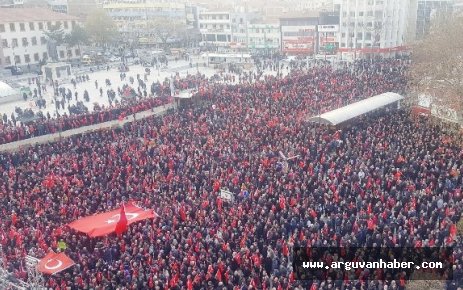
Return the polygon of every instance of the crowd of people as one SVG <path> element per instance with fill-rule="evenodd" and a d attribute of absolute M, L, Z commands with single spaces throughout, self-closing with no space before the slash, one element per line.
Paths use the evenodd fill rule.
<path fill-rule="evenodd" d="M 61 105 L 64 109 L 67 102 L 69 114 L 58 115 L 55 119 L 48 114 L 32 114 L 39 120 L 29 121 L 25 122 L 21 116 L 17 114 L 12 114 L 9 119 L 6 113 L 0 117 L 0 145 L 3 144 L 26 139 L 38 136 L 55 133 L 108 121 L 120 119 L 135 113 L 154 108 L 168 103 L 172 101 L 170 81 L 167 79 L 162 82 L 152 82 L 149 95 L 146 90 L 146 84 L 137 76 L 138 82 L 137 91 L 130 86 L 130 98 L 127 98 L 124 93 L 127 89 L 128 85 L 118 88 L 118 92 L 120 101 L 116 98 L 116 93 L 110 87 L 107 91 L 108 100 L 110 105 L 106 107 L 98 106 L 98 108 L 90 113 L 87 106 L 82 102 L 78 100 L 77 92 L 75 93 L 76 103 L 71 105 L 73 95 L 71 91 L 59 86 L 55 90 L 55 94 L 61 96 L 61 100 L 55 98 L 55 105 L 58 111 Z M 178 75 L 175 76 L 173 86 L 174 90 L 178 91 L 189 89 L 197 88 L 206 81 L 205 75 L 195 74 L 182 78 Z M 89 98 L 88 91 L 84 90 L 84 101 L 89 102 Z M 95 80 L 95 84 L 98 89 L 98 84 Z M 99 92 L 103 94 L 102 87 Z"/>
<path fill-rule="evenodd" d="M 19 278 L 26 279 L 24 256 L 29 254 L 40 258 L 63 242 L 67 245 L 64 252 L 77 263 L 60 274 L 46 277 L 46 286 L 52 289 L 270 289 L 405 289 L 402 281 L 347 277 L 336 280 L 303 282 L 295 280 L 291 265 L 293 246 L 453 246 L 455 258 L 453 278 L 445 287 L 455 290 L 463 283 L 461 239 L 455 234 L 462 207 L 463 149 L 454 139 L 424 119 L 411 118 L 406 110 L 390 109 L 362 117 L 340 130 L 306 122 L 307 116 L 324 112 L 387 91 L 403 93 L 406 88 L 406 64 L 397 59 L 373 63 L 359 63 L 353 68 L 335 70 L 329 67 L 315 67 L 308 71 L 294 71 L 286 77 L 267 76 L 257 81 L 232 85 L 202 82 L 196 95 L 203 103 L 195 107 L 185 107 L 161 117 L 152 117 L 127 124 L 122 128 L 71 137 L 52 144 L 38 145 L 10 153 L 0 153 L 0 189 L 2 207 L 0 234 L 4 263 Z M 114 209 L 127 200 L 133 200 L 143 207 L 152 209 L 159 215 L 154 219 L 135 223 L 121 236 L 94 238 L 75 232 L 65 225 L 79 218 Z M 234 200 L 220 198 L 221 188 L 234 194 Z M 281 155 L 292 157 L 290 161 L 284 160 Z"/>

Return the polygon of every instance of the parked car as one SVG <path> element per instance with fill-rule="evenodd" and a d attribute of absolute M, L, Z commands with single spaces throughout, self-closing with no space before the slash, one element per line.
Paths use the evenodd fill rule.
<path fill-rule="evenodd" d="M 7 66 L 9 67 L 5 67 L 5 69 L 9 69 L 10 70 L 12 75 L 22 75 L 23 73 L 22 69 L 20 67 L 14 66 Z"/>

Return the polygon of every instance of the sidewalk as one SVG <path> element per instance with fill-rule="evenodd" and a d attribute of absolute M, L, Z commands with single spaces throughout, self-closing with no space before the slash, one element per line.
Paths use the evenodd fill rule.
<path fill-rule="evenodd" d="M 93 131 L 104 129 L 108 129 L 117 126 L 121 126 L 127 123 L 135 121 L 132 114 L 121 121 L 117 120 L 114 120 L 92 125 L 69 130 L 62 132 L 52 134 L 44 135 L 0 145 L 0 152 L 10 151 L 14 151 L 20 149 L 21 147 L 58 141 L 59 139 L 68 137 L 79 134 L 92 132 Z M 140 112 L 135 115 L 136 120 L 138 120 L 149 117 L 155 115 L 161 115 L 166 114 L 167 110 L 175 108 L 175 103 L 169 104 L 154 108 L 154 110 L 149 110 Z"/>

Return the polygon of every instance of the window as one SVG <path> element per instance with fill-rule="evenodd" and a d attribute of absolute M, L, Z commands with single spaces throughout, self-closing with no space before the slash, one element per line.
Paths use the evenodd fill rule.
<path fill-rule="evenodd" d="M 47 53 L 45 51 L 43 54 L 43 58 L 45 61 L 48 57 Z"/>
<path fill-rule="evenodd" d="M 75 54 L 76 56 L 80 56 L 80 50 L 79 49 L 75 49 Z"/>
<path fill-rule="evenodd" d="M 39 55 L 40 54 L 36 53 L 34 55 L 34 61 L 37 62 L 39 61 Z"/>
<path fill-rule="evenodd" d="M 67 50 L 67 57 L 70 58 L 72 57 L 72 50 Z"/>
<path fill-rule="evenodd" d="M 66 21 L 64 21 L 64 29 L 68 29 L 68 22 Z"/>
<path fill-rule="evenodd" d="M 10 56 L 7 56 L 5 59 L 5 65 L 11 65 L 11 60 Z"/>
<path fill-rule="evenodd" d="M 66 57 L 65 56 L 64 51 L 60 51 L 59 53 L 59 57 L 62 58 Z"/>
<path fill-rule="evenodd" d="M 5 32 L 5 25 L 4 24 L 0 24 L 0 32 Z"/>
<path fill-rule="evenodd" d="M 18 55 L 14 56 L 15 64 L 16 66 L 16 64 L 20 64 L 21 63 L 20 56 L 16 56 Z"/>
<path fill-rule="evenodd" d="M 15 38 L 13 38 L 12 41 L 12 47 L 14 48 L 18 46 L 18 40 Z"/>
<path fill-rule="evenodd" d="M 35 45 L 33 46 L 37 45 L 37 38 L 36 37 L 32 37 L 31 40 L 32 45 Z"/>
<path fill-rule="evenodd" d="M 38 23 L 39 29 L 39 30 L 43 30 L 43 23 L 41 22 Z"/>
<path fill-rule="evenodd" d="M 24 23 L 20 23 L 20 31 L 25 31 L 25 24 Z"/>
<path fill-rule="evenodd" d="M 71 22 L 71 26 L 72 30 L 76 25 L 76 22 L 74 21 Z"/>
<path fill-rule="evenodd" d="M 29 27 L 31 31 L 34 31 L 35 30 L 35 26 L 33 22 L 29 22 Z"/>
<path fill-rule="evenodd" d="M 24 55 L 25 63 L 30 63 L 30 56 L 31 55 L 28 54 Z"/>
<path fill-rule="evenodd" d="M 22 45 L 23 47 L 27 47 L 28 45 L 28 39 L 26 38 L 22 38 Z"/>
<path fill-rule="evenodd" d="M 41 40 L 41 44 L 43 45 L 47 43 L 46 39 L 43 35 L 40 39 Z"/>
<path fill-rule="evenodd" d="M 8 41 L 6 39 L 2 39 L 2 46 L 3 48 L 7 48 L 8 46 Z"/>
<path fill-rule="evenodd" d="M 50 23 L 52 22 L 47 22 L 47 29 L 51 29 L 52 24 Z"/>
<path fill-rule="evenodd" d="M 365 40 L 371 40 L 371 36 L 372 36 L 371 32 L 367 32 L 365 35 Z"/>
<path fill-rule="evenodd" d="M 11 32 L 15 32 L 15 23 L 11 23 L 9 24 L 10 30 Z"/>

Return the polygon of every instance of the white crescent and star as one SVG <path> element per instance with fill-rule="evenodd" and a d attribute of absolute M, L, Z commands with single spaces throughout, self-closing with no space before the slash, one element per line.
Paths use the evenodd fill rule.
<path fill-rule="evenodd" d="M 117 215 L 114 215 L 105 222 L 108 224 L 116 223 L 118 222 L 120 218 L 120 214 L 115 214 Z M 131 213 L 127 212 L 126 215 L 127 220 L 132 220 L 138 217 L 139 215 L 139 213 Z"/>
<path fill-rule="evenodd" d="M 60 268 L 63 264 L 63 262 L 61 260 L 57 259 L 48 259 L 44 266 L 47 270 L 55 270 Z M 51 261 L 55 261 L 56 265 L 49 266 L 49 265 Z"/>

